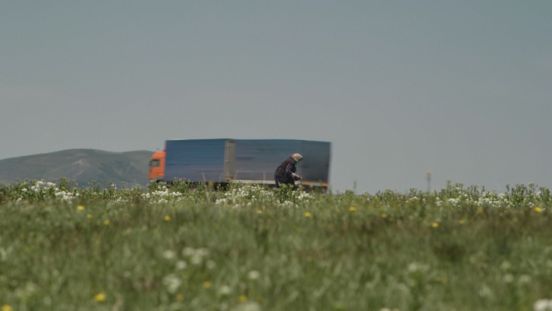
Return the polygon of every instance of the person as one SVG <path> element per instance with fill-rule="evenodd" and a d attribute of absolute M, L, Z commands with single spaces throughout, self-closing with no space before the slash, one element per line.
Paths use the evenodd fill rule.
<path fill-rule="evenodd" d="M 295 186 L 295 181 L 302 179 L 296 172 L 296 167 L 297 163 L 303 159 L 302 155 L 298 153 L 294 153 L 287 159 L 278 166 L 275 172 L 275 179 L 276 187 L 280 187 L 282 185 L 286 185 Z"/>

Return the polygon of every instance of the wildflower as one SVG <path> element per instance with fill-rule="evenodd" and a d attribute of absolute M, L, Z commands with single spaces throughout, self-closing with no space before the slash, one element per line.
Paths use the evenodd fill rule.
<path fill-rule="evenodd" d="M 348 211 L 351 213 L 355 213 L 357 210 L 358 209 L 354 206 L 350 206 L 352 207 L 349 207 Z"/>
<path fill-rule="evenodd" d="M 163 257 L 168 260 L 171 260 L 175 258 L 176 256 L 175 252 L 171 250 L 167 250 L 163 252 Z"/>
<path fill-rule="evenodd" d="M 260 274 L 258 271 L 254 270 L 253 270 L 248 273 L 248 278 L 251 280 L 255 280 L 259 278 Z"/>
<path fill-rule="evenodd" d="M 512 283 L 514 279 L 513 275 L 511 274 L 507 274 L 503 277 L 503 281 L 506 283 Z"/>
<path fill-rule="evenodd" d="M 176 300 L 179 302 L 182 302 L 184 299 L 184 295 L 182 293 L 178 293 L 176 296 Z"/>
<path fill-rule="evenodd" d="M 69 202 L 73 200 L 74 199 L 74 195 L 72 193 L 64 191 L 56 191 L 54 194 L 55 197 L 58 198 L 63 201 Z"/>
<path fill-rule="evenodd" d="M 193 254 L 190 260 L 193 265 L 200 265 L 202 262 L 203 258 L 202 256 L 198 254 L 194 254 L 194 256 Z"/>
<path fill-rule="evenodd" d="M 204 282 L 203 283 L 203 288 L 208 289 L 212 287 L 212 283 L 210 281 L 206 281 Z"/>
<path fill-rule="evenodd" d="M 170 222 L 172 219 L 170 215 L 165 215 L 163 219 L 165 222 Z"/>
<path fill-rule="evenodd" d="M 261 214 L 264 212 L 260 209 L 258 209 L 256 210 L 257 214 Z"/>
<path fill-rule="evenodd" d="M 462 225 L 466 223 L 466 220 L 464 219 L 460 219 L 458 222 L 458 224 Z"/>
<path fill-rule="evenodd" d="M 4 304 L 1 309 L 1 311 L 13 311 L 13 308 L 8 304 Z"/>
<path fill-rule="evenodd" d="M 99 303 L 101 303 L 105 302 L 107 297 L 105 293 L 105 291 L 104 293 L 103 291 L 98 293 L 94 296 L 94 300 Z"/>
<path fill-rule="evenodd" d="M 478 293 L 480 297 L 484 298 L 488 298 L 493 297 L 494 294 L 491 288 L 490 289 L 487 285 L 483 285 L 479 290 Z"/>
<path fill-rule="evenodd" d="M 105 226 L 109 226 L 111 223 L 109 219 L 105 219 L 103 223 Z"/>
<path fill-rule="evenodd" d="M 93 215 L 89 213 L 87 215 L 87 219 L 92 219 L 93 217 Z"/>
<path fill-rule="evenodd" d="M 431 227 L 435 229 L 439 227 L 440 225 L 440 223 L 436 221 L 434 221 L 433 223 L 432 221 Z"/>
<path fill-rule="evenodd" d="M 518 280 L 518 283 L 521 284 L 527 284 L 531 282 L 531 277 L 527 275 L 521 275 Z"/>
<path fill-rule="evenodd" d="M 456 198 L 450 198 L 447 200 L 447 204 L 448 203 L 453 206 L 457 206 L 460 202 L 460 199 Z"/>
<path fill-rule="evenodd" d="M 312 218 L 312 216 L 313 216 L 311 212 L 307 211 L 304 212 L 304 217 L 307 218 Z"/>
<path fill-rule="evenodd" d="M 533 307 L 534 309 L 534 311 L 552 311 L 552 300 L 550 299 L 540 299 L 535 302 Z"/>
<path fill-rule="evenodd" d="M 511 264 L 507 261 L 506 261 L 502 262 L 502 263 L 500 267 L 503 270 L 509 270 L 511 268 Z"/>
<path fill-rule="evenodd" d="M 247 302 L 248 298 L 246 297 L 248 296 L 242 295 L 239 296 L 239 301 L 240 303 L 244 303 Z"/>
<path fill-rule="evenodd" d="M 427 272 L 430 268 L 428 265 L 415 262 L 411 262 L 407 267 L 407 271 L 410 273 L 416 274 L 417 273 L 423 273 Z"/>
<path fill-rule="evenodd" d="M 381 216 L 381 218 L 385 219 L 389 216 L 385 213 L 382 213 Z"/>
<path fill-rule="evenodd" d="M 238 311 L 260 311 L 261 309 L 260 305 L 258 303 L 254 302 L 245 302 L 233 309 L 233 310 Z"/>
<path fill-rule="evenodd" d="M 167 289 L 169 293 L 176 293 L 181 284 L 181 280 L 175 275 L 173 274 L 169 274 L 163 278 L 163 283 Z"/>
<path fill-rule="evenodd" d="M 206 264 L 207 269 L 211 270 L 215 268 L 216 267 L 216 263 L 212 260 L 208 260 Z"/>
<path fill-rule="evenodd" d="M 176 265 L 176 269 L 179 270 L 183 270 L 187 267 L 187 263 L 185 261 L 181 260 L 177 261 Z"/>
<path fill-rule="evenodd" d="M 224 285 L 219 288 L 219 294 L 225 296 L 230 294 L 231 293 L 231 289 L 228 285 Z"/>
<path fill-rule="evenodd" d="M 533 210 L 535 213 L 540 214 L 544 211 L 544 209 L 540 207 L 536 206 L 538 207 L 534 207 Z"/>
<path fill-rule="evenodd" d="M 82 205 L 78 205 L 76 209 L 77 209 L 78 212 L 84 212 L 85 208 L 86 207 Z"/>

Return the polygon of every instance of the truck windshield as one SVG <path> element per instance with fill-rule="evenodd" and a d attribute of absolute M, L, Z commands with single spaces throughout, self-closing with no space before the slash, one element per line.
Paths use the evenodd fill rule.
<path fill-rule="evenodd" d="M 158 160 L 154 159 L 156 160 L 151 160 L 149 164 L 150 167 L 159 167 L 160 165 L 160 160 Z"/>

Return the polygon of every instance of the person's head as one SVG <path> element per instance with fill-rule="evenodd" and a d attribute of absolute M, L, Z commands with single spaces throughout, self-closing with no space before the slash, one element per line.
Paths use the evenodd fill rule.
<path fill-rule="evenodd" d="M 303 158 L 303 156 L 302 155 L 298 153 L 295 153 L 291 155 L 291 158 L 296 162 L 298 162 L 302 160 Z"/>

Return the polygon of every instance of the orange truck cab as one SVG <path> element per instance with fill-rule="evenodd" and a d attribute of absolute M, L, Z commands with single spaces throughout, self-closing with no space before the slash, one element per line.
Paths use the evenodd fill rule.
<path fill-rule="evenodd" d="M 149 163 L 149 169 L 148 178 L 150 182 L 154 182 L 162 180 L 165 174 L 165 166 L 166 152 L 161 150 L 160 150 L 153 152 L 153 153 Z"/>

